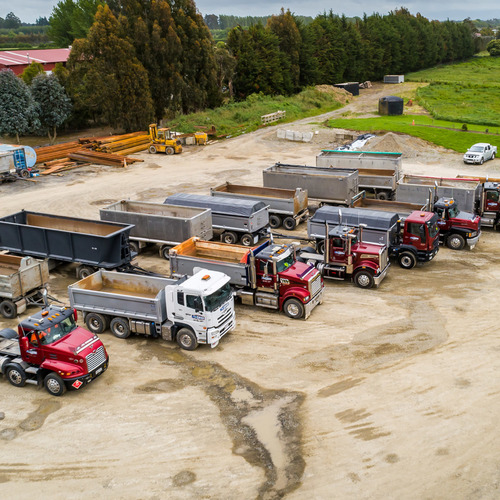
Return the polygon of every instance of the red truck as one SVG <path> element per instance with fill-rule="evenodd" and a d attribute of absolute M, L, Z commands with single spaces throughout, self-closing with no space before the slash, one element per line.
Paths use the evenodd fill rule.
<path fill-rule="evenodd" d="M 0 329 L 0 370 L 14 387 L 22 387 L 27 383 L 39 386 L 43 385 L 51 395 L 60 396 L 68 389 L 79 389 L 87 385 L 105 372 L 108 366 L 109 357 L 104 346 L 98 336 L 76 325 L 77 315 L 75 310 L 65 307 L 50 305 L 19 323 L 17 333 L 11 329 Z"/>

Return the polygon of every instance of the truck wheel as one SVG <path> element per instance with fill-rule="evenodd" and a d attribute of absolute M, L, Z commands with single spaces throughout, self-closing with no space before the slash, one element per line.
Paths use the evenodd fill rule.
<path fill-rule="evenodd" d="M 157 148 L 153 145 L 151 145 L 148 150 L 150 154 L 154 154 L 157 153 Z"/>
<path fill-rule="evenodd" d="M 88 329 L 91 333 L 98 334 L 102 333 L 106 330 L 108 326 L 108 322 L 106 317 L 100 314 L 96 313 L 88 313 L 85 318 L 85 323 Z"/>
<path fill-rule="evenodd" d="M 269 216 L 269 223 L 271 228 L 275 229 L 280 227 L 282 223 L 280 216 L 273 214 Z"/>
<path fill-rule="evenodd" d="M 414 254 L 410 252 L 406 251 L 401 253 L 398 256 L 398 262 L 400 267 L 407 270 L 411 269 L 416 266 L 417 261 Z"/>
<path fill-rule="evenodd" d="M 26 382 L 26 374 L 24 370 L 17 364 L 7 367 L 6 374 L 7 378 L 11 384 L 17 387 L 23 387 Z"/>
<path fill-rule="evenodd" d="M 76 271 L 76 275 L 79 280 L 83 279 L 89 276 L 95 272 L 93 268 L 89 266 L 82 265 L 78 267 Z"/>
<path fill-rule="evenodd" d="M 481 158 L 480 161 L 480 165 L 483 165 L 484 161 L 484 158 Z"/>
<path fill-rule="evenodd" d="M 234 244 L 236 243 L 238 238 L 237 237 L 236 233 L 235 233 L 231 231 L 227 231 L 223 233 L 222 233 L 220 238 L 222 242 L 230 244 Z"/>
<path fill-rule="evenodd" d="M 374 281 L 373 276 L 370 272 L 365 270 L 361 270 L 356 273 L 354 277 L 354 281 L 356 285 L 357 286 L 361 288 L 372 288 L 374 284 Z"/>
<path fill-rule="evenodd" d="M 326 253 L 325 252 L 325 242 L 324 240 L 320 240 L 316 242 L 316 249 L 317 253 L 322 254 Z"/>
<path fill-rule="evenodd" d="M 456 233 L 449 236 L 446 241 L 446 245 L 451 249 L 456 250 L 461 250 L 463 249 L 465 245 L 465 241 L 464 237 L 459 234 L 456 234 Z"/>
<path fill-rule="evenodd" d="M 16 331 L 12 329 L 8 328 L 0 330 L 0 338 L 12 340 L 10 339 L 17 339 L 18 337 L 18 335 Z"/>
<path fill-rule="evenodd" d="M 295 298 L 291 298 L 286 300 L 283 307 L 284 313 L 289 317 L 293 319 L 299 319 L 303 317 L 305 312 L 305 308 L 301 301 Z"/>
<path fill-rule="evenodd" d="M 15 303 L 10 300 L 5 300 L 0 303 L 0 314 L 2 314 L 5 318 L 12 319 L 16 317 L 17 313 L 17 307 Z"/>
<path fill-rule="evenodd" d="M 165 260 L 169 260 L 170 258 L 170 256 L 169 251 L 171 247 L 167 245 L 163 245 L 160 249 L 160 256 L 164 258 Z"/>
<path fill-rule="evenodd" d="M 44 385 L 48 393 L 54 396 L 62 396 L 66 391 L 66 387 L 63 380 L 58 374 L 54 373 L 49 373 L 44 380 Z"/>
<path fill-rule="evenodd" d="M 120 317 L 116 317 L 111 320 L 110 327 L 112 333 L 118 338 L 125 339 L 129 337 L 131 333 L 129 326 L 128 321 Z"/>
<path fill-rule="evenodd" d="M 243 234 L 240 240 L 241 244 L 245 246 L 251 246 L 253 243 L 254 239 L 252 235 L 248 233 L 247 234 Z"/>
<path fill-rule="evenodd" d="M 191 330 L 187 328 L 181 328 L 177 334 L 177 343 L 182 349 L 191 351 L 197 349 L 198 343 L 195 334 Z"/>
<path fill-rule="evenodd" d="M 173 147 L 167 147 L 165 150 L 166 155 L 171 155 L 175 153 L 173 152 L 175 152 Z"/>
<path fill-rule="evenodd" d="M 292 217 L 286 217 L 283 222 L 283 225 L 285 229 L 290 231 L 294 230 L 297 224 L 296 225 L 296 220 Z"/>
<path fill-rule="evenodd" d="M 25 179 L 30 178 L 30 171 L 28 169 L 24 168 L 25 169 L 20 170 L 20 176 Z"/>
<path fill-rule="evenodd" d="M 132 253 L 139 254 L 140 249 L 139 248 L 139 244 L 135 242 L 131 241 L 129 241 L 129 248 Z"/>
<path fill-rule="evenodd" d="M 382 191 L 382 192 L 377 193 L 376 198 L 379 200 L 385 201 L 388 200 L 389 196 L 388 196 L 387 192 Z"/>
<path fill-rule="evenodd" d="M 495 158 L 495 154 L 493 151 L 491 158 L 491 160 L 494 160 Z"/>

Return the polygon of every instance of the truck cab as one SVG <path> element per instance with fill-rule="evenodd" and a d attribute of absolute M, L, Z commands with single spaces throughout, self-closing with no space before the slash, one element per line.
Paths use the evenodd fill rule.
<path fill-rule="evenodd" d="M 481 217 L 481 223 L 485 226 L 496 228 L 500 220 L 500 183 L 496 182 L 491 182 L 486 180 L 483 184 L 482 192 L 479 203 L 478 213 Z"/>
<path fill-rule="evenodd" d="M 455 201 L 451 198 L 446 198 L 442 197 L 434 205 L 434 211 L 439 218 L 437 223 L 439 228 L 441 240 L 450 248 L 456 250 L 461 250 L 467 245 L 471 250 L 475 247 L 480 237 L 480 217 L 470 213 L 460 211 Z"/>
<path fill-rule="evenodd" d="M 19 323 L 17 339 L 10 339 L 18 345 L 5 346 L 4 351 L 0 346 L 0 367 L 12 385 L 21 387 L 28 383 L 36 385 L 44 385 L 50 394 L 60 397 L 68 388 L 77 390 L 93 381 L 107 370 L 109 357 L 104 346 L 98 337 L 76 324 L 77 314 L 73 309 L 50 305 Z"/>

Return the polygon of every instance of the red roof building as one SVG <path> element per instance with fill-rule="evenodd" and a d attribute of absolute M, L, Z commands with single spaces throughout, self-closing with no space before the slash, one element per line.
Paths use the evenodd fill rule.
<path fill-rule="evenodd" d="M 65 48 L 63 49 L 37 49 L 35 50 L 29 49 L 14 51 L 0 51 L 0 70 L 5 69 L 11 69 L 16 75 L 20 75 L 24 70 L 28 66 L 33 62 L 37 62 L 43 65 L 45 71 L 50 71 L 54 68 L 56 63 L 61 63 L 65 64 L 69 56 L 71 49 L 69 48 Z"/>

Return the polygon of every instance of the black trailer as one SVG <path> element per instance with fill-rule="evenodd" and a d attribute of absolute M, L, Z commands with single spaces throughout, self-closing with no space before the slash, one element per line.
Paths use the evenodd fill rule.
<path fill-rule="evenodd" d="M 16 254 L 50 259 L 57 262 L 74 262 L 79 264 L 77 271 L 77 277 L 81 279 L 91 274 L 100 268 L 125 270 L 130 268 L 131 255 L 129 244 L 129 235 L 133 226 L 123 224 L 27 211 L 23 211 L 0 218 L 0 249 L 9 251 Z"/>

